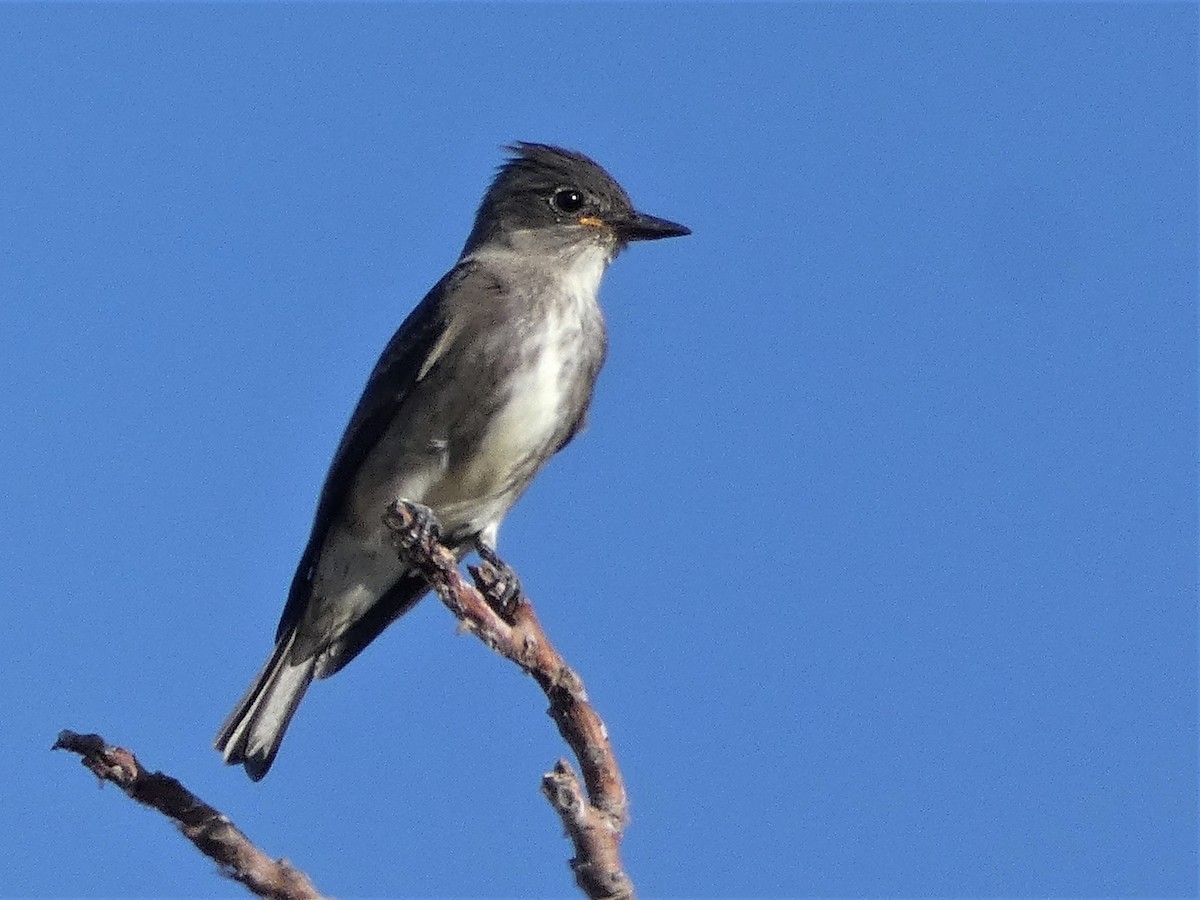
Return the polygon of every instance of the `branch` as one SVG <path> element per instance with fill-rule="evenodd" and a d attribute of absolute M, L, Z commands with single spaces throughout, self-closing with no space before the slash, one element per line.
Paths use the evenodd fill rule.
<path fill-rule="evenodd" d="M 81 763 L 103 781 L 113 782 L 132 799 L 159 811 L 172 820 L 187 839 L 218 864 L 222 874 L 241 883 L 257 896 L 274 900 L 320 900 L 321 896 L 306 875 L 283 860 L 273 860 L 256 846 L 224 815 L 199 799 L 175 779 L 160 772 L 146 772 L 131 751 L 123 748 L 108 746 L 101 736 L 94 734 L 83 735 L 64 730 L 59 735 L 52 749 L 64 749 L 81 755 Z"/>
<path fill-rule="evenodd" d="M 533 676 L 550 701 L 549 713 L 579 762 L 587 790 L 586 798 L 570 765 L 562 759 L 543 777 L 542 790 L 563 822 L 577 855 L 570 861 L 578 886 L 590 899 L 632 900 L 635 891 L 620 862 L 619 844 L 627 818 L 627 796 L 605 726 L 587 698 L 581 678 L 571 670 L 551 644 L 512 573 L 496 559 L 470 570 L 477 586 L 470 585 L 459 570 L 455 555 L 437 541 L 437 528 L 428 510 L 400 500 L 390 506 L 384 520 L 406 562 L 418 568 L 453 614 L 483 642 Z"/>

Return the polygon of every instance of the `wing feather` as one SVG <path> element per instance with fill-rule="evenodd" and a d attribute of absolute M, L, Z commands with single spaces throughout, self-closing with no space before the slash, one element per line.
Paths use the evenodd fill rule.
<path fill-rule="evenodd" d="M 299 563 L 277 631 L 277 641 L 283 638 L 303 617 L 309 598 L 313 570 L 331 522 L 343 505 L 359 468 L 386 431 L 417 383 L 446 348 L 447 326 L 444 298 L 475 272 L 475 264 L 462 262 L 440 280 L 408 316 L 386 346 L 373 370 L 334 455 L 319 500 L 309 541 Z"/>

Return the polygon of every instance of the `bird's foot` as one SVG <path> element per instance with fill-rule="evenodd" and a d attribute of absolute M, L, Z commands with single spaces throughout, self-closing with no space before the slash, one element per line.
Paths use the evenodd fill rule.
<path fill-rule="evenodd" d="M 402 551 L 411 551 L 418 547 L 430 547 L 440 540 L 441 528 L 433 511 L 428 506 L 399 498 L 389 506 L 384 516 L 384 522 L 391 531 L 396 546 Z"/>
<path fill-rule="evenodd" d="M 481 541 L 476 540 L 476 551 L 487 567 L 472 567 L 472 572 L 482 593 L 489 604 L 505 621 L 511 621 L 512 614 L 523 598 L 523 589 L 519 578 L 515 570 L 500 558 L 493 547 Z"/>

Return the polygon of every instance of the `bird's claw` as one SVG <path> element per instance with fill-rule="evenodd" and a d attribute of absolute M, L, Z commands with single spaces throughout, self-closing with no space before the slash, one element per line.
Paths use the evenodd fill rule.
<path fill-rule="evenodd" d="M 490 569 L 476 571 L 478 580 L 482 579 L 480 587 L 489 603 L 500 614 L 507 619 L 523 597 L 523 590 L 519 577 L 513 568 L 500 558 L 494 548 L 481 541 L 476 541 L 477 554 Z"/>
<path fill-rule="evenodd" d="M 410 550 L 418 546 L 427 547 L 440 541 L 441 529 L 435 514 L 429 507 L 415 502 L 401 499 L 394 502 L 389 508 L 384 518 L 385 522 L 391 529 L 397 545 L 401 550 Z"/>

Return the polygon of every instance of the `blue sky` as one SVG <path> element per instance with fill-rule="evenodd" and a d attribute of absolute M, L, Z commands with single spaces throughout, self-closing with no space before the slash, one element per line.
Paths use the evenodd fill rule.
<path fill-rule="evenodd" d="M 587 432 L 549 467 L 505 523 L 500 545 L 608 723 L 633 797 L 625 860 L 644 896 L 1191 896 L 1197 889 L 1197 281 L 1197 11 L 1194 4 L 720 5 L 26 5 L 0 7 L 0 377 L 2 381 L 0 584 L 9 623 L 0 731 L 11 758 L 0 784 L 1 894 L 40 896 L 240 896 L 164 824 L 48 749 L 58 729 L 95 730 L 178 777 L 335 896 L 570 896 L 569 845 L 536 787 L 563 749 L 534 684 L 465 636 L 428 600 L 340 675 L 312 689 L 268 779 L 254 786 L 209 749 L 215 729 L 265 658 L 329 459 L 375 357 L 408 310 L 453 262 L 505 141 L 557 142 L 592 154 L 622 182 L 641 209 L 691 225 L 691 238 L 633 247 L 611 268 L 602 293 L 612 343 Z"/>

